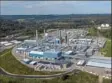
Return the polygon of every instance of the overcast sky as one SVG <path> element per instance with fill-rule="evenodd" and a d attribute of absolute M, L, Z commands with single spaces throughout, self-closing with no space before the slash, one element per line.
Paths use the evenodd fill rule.
<path fill-rule="evenodd" d="M 111 13 L 111 1 L 1 1 L 1 14 L 4 15 L 34 15 L 32 14 L 36 15 L 34 14 L 38 15 L 39 13 L 39 15 L 43 14 L 41 15 L 56 14 L 96 14 L 107 13 Z"/>

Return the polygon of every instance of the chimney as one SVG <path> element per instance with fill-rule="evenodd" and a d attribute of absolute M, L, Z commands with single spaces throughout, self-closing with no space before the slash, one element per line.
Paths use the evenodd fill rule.
<path fill-rule="evenodd" d="M 57 36 L 59 39 L 59 30 L 57 28 Z"/>
<path fill-rule="evenodd" d="M 61 44 L 62 42 L 61 30 L 59 30 L 59 34 L 60 42 Z"/>
<path fill-rule="evenodd" d="M 38 31 L 36 29 L 36 43 L 38 47 Z"/>
<path fill-rule="evenodd" d="M 67 38 L 68 40 L 67 36 L 67 32 L 65 30 L 65 41 L 67 44 Z"/>
<path fill-rule="evenodd" d="M 44 28 L 44 30 L 44 37 L 46 32 Z"/>

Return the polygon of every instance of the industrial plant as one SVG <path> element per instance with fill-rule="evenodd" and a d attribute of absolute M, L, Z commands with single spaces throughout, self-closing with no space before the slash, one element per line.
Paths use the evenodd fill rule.
<path fill-rule="evenodd" d="M 36 29 L 36 35 L 35 39 L 25 40 L 20 44 L 13 48 L 13 52 L 12 52 L 15 57 L 24 64 L 32 68 L 36 71 L 66 71 L 69 69 L 76 67 L 76 66 L 81 67 L 94 67 L 98 68 L 111 69 L 111 62 L 110 58 L 107 58 L 99 55 L 99 49 L 104 47 L 106 40 L 105 38 L 101 38 L 89 37 L 87 35 L 88 32 L 86 30 L 76 29 L 67 29 L 61 30 L 57 29 L 57 30 L 49 32 L 48 32 L 44 30 L 44 34 L 42 38 L 41 39 L 38 35 L 38 31 Z"/>

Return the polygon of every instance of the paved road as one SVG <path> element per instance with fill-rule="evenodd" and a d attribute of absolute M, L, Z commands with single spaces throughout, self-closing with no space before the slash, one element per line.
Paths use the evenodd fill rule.
<path fill-rule="evenodd" d="M 74 71 L 74 69 L 72 69 L 63 73 L 56 74 L 52 75 L 22 75 L 16 74 L 12 74 L 6 71 L 2 68 L 0 68 L 0 74 L 7 76 L 21 78 L 41 78 L 42 79 L 49 78 L 47 79 L 52 78 L 59 77 L 66 74 L 70 73 Z"/>

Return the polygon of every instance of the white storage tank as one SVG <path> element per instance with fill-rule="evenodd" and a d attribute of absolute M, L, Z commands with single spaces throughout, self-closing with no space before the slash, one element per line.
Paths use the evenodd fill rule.
<path fill-rule="evenodd" d="M 109 27 L 109 24 L 104 25 L 107 27 Z"/>
<path fill-rule="evenodd" d="M 101 27 L 105 27 L 105 25 L 103 24 L 101 24 Z"/>
<path fill-rule="evenodd" d="M 60 43 L 60 39 L 56 38 L 58 39 L 55 39 L 55 43 L 58 44 Z"/>

